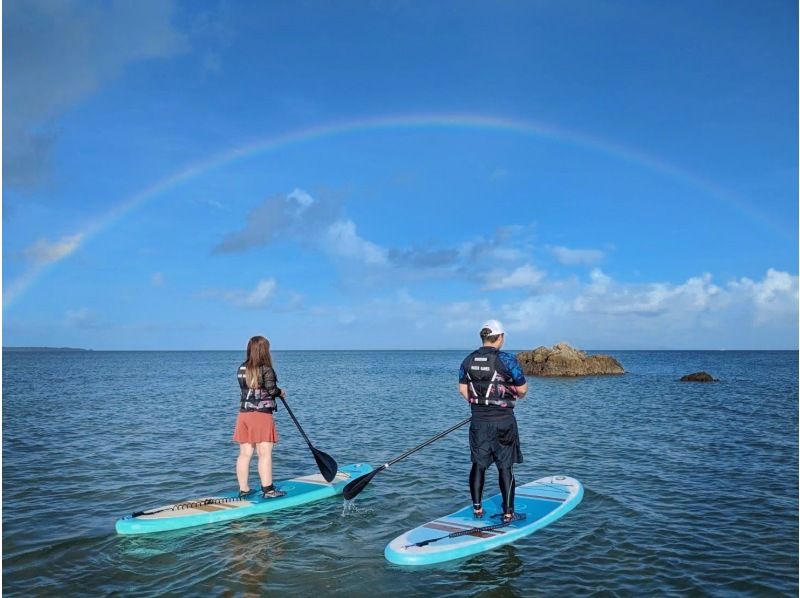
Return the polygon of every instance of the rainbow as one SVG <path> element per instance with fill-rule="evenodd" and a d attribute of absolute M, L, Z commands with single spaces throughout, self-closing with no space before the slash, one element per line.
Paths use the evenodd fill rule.
<path fill-rule="evenodd" d="M 784 237 L 785 232 L 752 205 L 736 195 L 684 169 L 637 150 L 581 133 L 567 131 L 552 125 L 534 121 L 473 114 L 409 114 L 411 115 L 378 116 L 318 125 L 256 140 L 227 150 L 183 167 L 143 189 L 123 199 L 108 210 L 89 222 L 69 239 L 74 240 L 64 252 L 33 265 L 4 290 L 3 307 L 9 306 L 29 289 L 47 270 L 68 257 L 96 236 L 137 208 L 177 187 L 216 169 L 289 146 L 354 133 L 411 129 L 428 129 L 435 128 L 461 130 L 491 131 L 542 138 L 595 151 L 650 170 L 700 190 L 709 196 L 739 211 L 749 218 L 775 229 Z"/>

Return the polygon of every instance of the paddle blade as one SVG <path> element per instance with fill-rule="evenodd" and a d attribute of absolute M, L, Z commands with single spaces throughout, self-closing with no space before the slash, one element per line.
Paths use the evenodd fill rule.
<path fill-rule="evenodd" d="M 343 490 L 343 495 L 346 500 L 351 500 L 361 492 L 378 472 L 382 471 L 383 468 L 381 467 L 357 478 L 346 485 Z"/>
<path fill-rule="evenodd" d="M 317 449 L 312 447 L 312 451 L 320 472 L 325 480 L 328 482 L 332 482 L 336 475 L 338 468 L 337 462 L 329 455 Z"/>

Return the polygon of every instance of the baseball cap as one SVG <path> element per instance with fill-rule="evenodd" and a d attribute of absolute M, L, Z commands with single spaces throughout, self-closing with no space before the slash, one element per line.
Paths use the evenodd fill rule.
<path fill-rule="evenodd" d="M 504 328 L 501 322 L 495 319 L 488 320 L 482 325 L 481 330 L 485 329 L 489 329 L 491 331 L 489 336 L 499 335 L 505 333 Z"/>

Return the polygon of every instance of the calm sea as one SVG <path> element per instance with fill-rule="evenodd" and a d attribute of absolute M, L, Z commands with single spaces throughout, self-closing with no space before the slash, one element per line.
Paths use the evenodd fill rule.
<path fill-rule="evenodd" d="M 238 450 L 231 440 L 238 400 L 235 372 L 242 352 L 8 352 L 3 352 L 3 593 L 10 596 L 199 595 L 450 595 L 454 596 L 695 595 L 798 595 L 798 354 L 794 352 L 612 352 L 629 371 L 625 376 L 572 379 L 531 379 L 529 397 L 516 408 L 525 462 L 516 468 L 518 484 L 551 474 L 569 474 L 585 483 L 585 500 L 567 517 L 523 540 L 476 557 L 421 569 L 400 568 L 384 561 L 383 548 L 397 534 L 469 503 L 467 429 L 461 429 L 378 475 L 347 511 L 340 497 L 270 516 L 142 537 L 116 536 L 114 520 L 136 509 L 235 488 L 234 461 Z M 457 370 L 465 351 L 355 351 L 351 352 L 275 352 L 276 367 L 289 402 L 316 447 L 334 456 L 340 464 L 365 461 L 377 466 L 463 419 L 469 411 L 456 392 Z M 281 410 L 274 471 L 277 479 L 315 472 L 314 460 L 285 412 Z M 722 380 L 714 384 L 679 383 L 681 374 L 706 370 Z M 487 496 L 497 492 L 493 469 L 487 479 Z"/>

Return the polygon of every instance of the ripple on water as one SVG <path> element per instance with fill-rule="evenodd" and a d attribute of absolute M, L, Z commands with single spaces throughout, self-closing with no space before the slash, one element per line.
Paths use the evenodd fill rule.
<path fill-rule="evenodd" d="M 238 352 L 104 353 L 82 354 L 18 354 L 3 360 L 3 590 L 6 595 L 260 595 L 282 592 L 304 595 L 428 595 L 471 596 L 590 595 L 796 595 L 798 562 L 797 353 L 622 352 L 618 355 L 629 373 L 621 377 L 566 380 L 531 379 L 531 395 L 516 408 L 525 462 L 514 469 L 520 482 L 559 472 L 574 476 L 586 485 L 583 503 L 562 520 L 518 542 L 472 558 L 412 570 L 389 564 L 383 558 L 384 545 L 401 532 L 469 503 L 467 429 L 458 430 L 378 475 L 350 504 L 337 497 L 281 513 L 193 529 L 139 537 L 115 536 L 114 519 L 135 509 L 234 488 L 235 445 L 231 441 L 238 394 L 231 376 L 242 357 Z M 276 363 L 292 407 L 316 446 L 342 463 L 382 463 L 454 424 L 467 410 L 452 388 L 461 352 L 275 352 Z M 279 411 L 275 471 L 278 478 L 316 471 L 309 450 L 283 411 Z M 196 373 L 190 417 L 176 417 L 174 399 L 184 390 L 172 371 Z M 48 419 L 38 416 L 36 396 L 57 384 L 64 413 Z M 700 369 L 712 371 L 723 381 L 709 386 L 676 382 L 682 374 Z M 404 386 L 402 401 L 392 389 L 412 374 L 416 384 Z M 496 473 L 487 475 L 486 494 L 497 493 Z M 338 399 L 342 387 L 351 389 L 346 400 Z"/>

